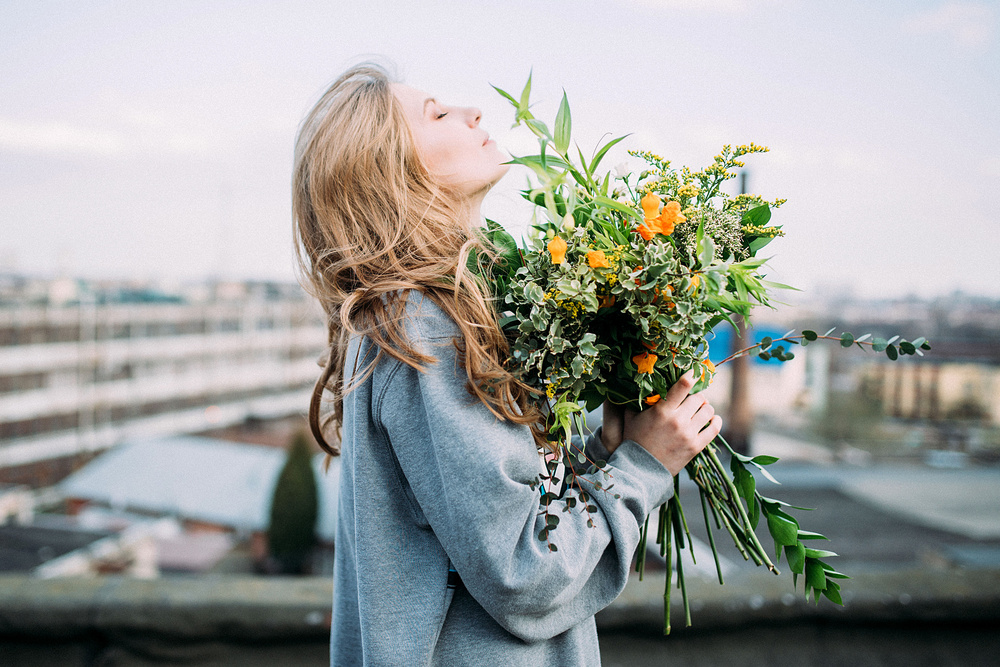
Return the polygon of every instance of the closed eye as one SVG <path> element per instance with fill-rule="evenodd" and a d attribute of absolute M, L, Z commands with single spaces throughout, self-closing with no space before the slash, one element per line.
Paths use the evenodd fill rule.
<path fill-rule="evenodd" d="M 436 119 L 440 119 L 445 117 L 447 114 L 447 112 L 440 112 L 436 117 Z"/>

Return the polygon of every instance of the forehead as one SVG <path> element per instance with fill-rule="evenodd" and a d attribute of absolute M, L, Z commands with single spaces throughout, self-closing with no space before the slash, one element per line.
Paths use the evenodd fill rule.
<path fill-rule="evenodd" d="M 426 92 L 412 87 L 405 84 L 393 83 L 391 89 L 394 95 L 399 102 L 406 116 L 410 118 L 419 118 L 423 116 L 424 106 L 427 100 L 431 98 Z"/>

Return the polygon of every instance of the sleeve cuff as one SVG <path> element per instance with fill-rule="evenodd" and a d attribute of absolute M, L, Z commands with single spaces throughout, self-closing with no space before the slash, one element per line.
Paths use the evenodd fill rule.
<path fill-rule="evenodd" d="M 667 501 L 673 494 L 673 477 L 668 469 L 657 459 L 645 449 L 633 440 L 625 439 L 607 461 L 610 465 L 626 474 L 645 491 L 646 500 L 649 504 L 646 510 L 647 513 Z"/>

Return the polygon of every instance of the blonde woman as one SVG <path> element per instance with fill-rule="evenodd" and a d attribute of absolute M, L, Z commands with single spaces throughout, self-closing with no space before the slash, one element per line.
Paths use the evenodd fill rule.
<path fill-rule="evenodd" d="M 689 394 L 692 378 L 686 377 L 656 406 L 637 414 L 605 408 L 604 428 L 586 444 L 591 460 L 607 459 L 620 499 L 594 492 L 593 528 L 579 511 L 560 513 L 555 552 L 539 539 L 539 447 L 547 447 L 539 427 L 542 417 L 530 392 L 506 371 L 507 344 L 481 286 L 464 271 L 470 251 L 489 253 L 475 233 L 484 196 L 507 171 L 506 158 L 480 124 L 479 109 L 455 106 L 408 86 L 392 82 L 382 68 L 367 64 L 352 68 L 335 81 L 303 121 L 296 144 L 293 191 L 296 238 L 307 283 L 328 314 L 331 353 L 314 395 L 309 417 L 315 434 L 328 453 L 342 457 L 335 565 L 331 663 L 335 665 L 597 665 L 600 661 L 594 614 L 614 600 L 624 586 L 646 514 L 671 496 L 673 476 L 719 432 L 721 422 L 705 399 Z M 326 391 L 333 405 L 320 424 L 320 398 Z"/>

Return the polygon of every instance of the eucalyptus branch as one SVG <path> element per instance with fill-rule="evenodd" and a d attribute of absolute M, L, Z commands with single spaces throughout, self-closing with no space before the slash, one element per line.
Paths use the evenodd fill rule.
<path fill-rule="evenodd" d="M 762 354 L 766 354 L 776 343 L 786 342 L 792 345 L 804 345 L 819 340 L 830 340 L 839 342 L 845 348 L 856 346 L 862 349 L 867 347 L 876 352 L 884 352 L 892 360 L 896 360 L 900 354 L 922 356 L 922 350 L 931 350 L 930 344 L 923 336 L 911 342 L 896 336 L 888 340 L 880 338 L 871 339 L 871 333 L 856 338 L 847 331 L 838 336 L 826 334 L 820 335 L 805 329 L 801 334 L 795 335 L 788 334 L 776 339 L 766 337 L 757 343 L 734 352 L 715 365 L 718 367 L 739 357 L 744 356 L 759 348 Z M 782 361 L 793 359 L 793 354 L 784 352 L 783 348 L 774 348 L 780 351 L 776 354 L 766 355 Z"/>

